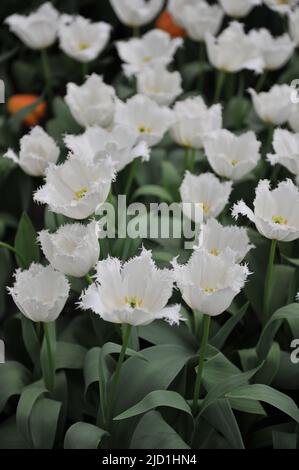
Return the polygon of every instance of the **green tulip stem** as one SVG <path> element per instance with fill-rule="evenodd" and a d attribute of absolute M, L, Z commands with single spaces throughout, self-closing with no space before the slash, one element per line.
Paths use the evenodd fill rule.
<path fill-rule="evenodd" d="M 49 374 L 47 374 L 45 378 L 44 376 L 45 384 L 51 393 L 52 392 L 53 392 L 55 388 L 55 369 L 54 356 L 51 341 L 50 335 L 48 327 L 48 323 L 43 322 L 43 326 L 44 332 L 44 337 L 46 342 L 47 354 L 48 358 Z"/>
<path fill-rule="evenodd" d="M 197 374 L 194 391 L 193 403 L 192 408 L 194 416 L 197 411 L 200 392 L 201 383 L 203 374 L 204 364 L 208 342 L 210 326 L 211 317 L 208 315 L 203 315 L 203 334 L 201 342 L 200 350 L 199 355 L 199 360 Z"/>
<path fill-rule="evenodd" d="M 264 293 L 263 311 L 262 318 L 264 324 L 268 319 L 270 306 L 271 294 L 272 290 L 273 272 L 274 263 L 277 243 L 277 240 L 272 240 L 269 257 L 265 284 Z"/>
<path fill-rule="evenodd" d="M 118 385 L 122 367 L 124 360 L 130 337 L 132 326 L 130 325 L 124 325 L 123 343 L 116 368 L 113 378 L 111 386 L 110 395 L 109 397 L 107 414 L 108 418 L 108 426 L 110 426 L 114 405 L 116 393 Z"/>

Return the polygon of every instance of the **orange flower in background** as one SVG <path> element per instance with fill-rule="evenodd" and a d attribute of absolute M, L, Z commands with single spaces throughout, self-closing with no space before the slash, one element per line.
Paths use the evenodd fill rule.
<path fill-rule="evenodd" d="M 39 95 L 25 94 L 18 94 L 12 96 L 8 99 L 7 106 L 8 112 L 13 115 L 18 112 L 24 108 L 33 104 L 39 99 Z M 46 102 L 42 101 L 33 111 L 29 112 L 27 116 L 23 120 L 24 124 L 31 127 L 37 125 L 44 116 L 46 111 Z"/>
<path fill-rule="evenodd" d="M 187 34 L 185 30 L 176 24 L 173 18 L 170 13 L 166 10 L 161 13 L 156 22 L 156 26 L 157 28 L 167 32 L 168 33 L 173 37 L 186 37 Z"/>

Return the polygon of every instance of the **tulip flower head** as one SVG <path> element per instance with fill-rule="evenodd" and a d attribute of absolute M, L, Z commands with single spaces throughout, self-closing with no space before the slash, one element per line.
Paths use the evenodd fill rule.
<path fill-rule="evenodd" d="M 114 175 L 114 170 L 111 160 L 105 159 L 97 164 L 93 164 L 82 160 L 77 157 L 70 155 L 66 161 L 60 165 L 49 165 L 46 171 L 46 184 L 36 191 L 34 195 L 34 200 L 39 203 L 48 204 L 51 211 L 62 214 L 68 217 L 79 220 L 87 218 L 95 212 L 96 208 L 105 202 L 109 192 Z"/>
<path fill-rule="evenodd" d="M 144 141 L 151 147 L 159 143 L 162 139 L 164 135 L 169 129 L 173 123 L 173 112 L 169 108 L 160 106 L 155 102 L 146 96 L 142 95 L 135 95 L 124 103 L 118 100 L 117 104 L 115 118 L 115 124 L 121 124 L 125 123 L 135 132 L 139 133 L 139 142 Z"/>
<path fill-rule="evenodd" d="M 47 230 L 43 230 L 37 235 L 43 252 L 53 268 L 67 275 L 75 277 L 82 277 L 86 275 L 97 262 L 99 258 L 100 250 L 98 238 L 98 234 L 99 230 L 97 222 L 93 221 L 87 225 L 79 224 L 81 223 L 68 224 L 61 226 L 55 233 L 51 233 Z"/>
<path fill-rule="evenodd" d="M 238 72 L 244 69 L 252 70 L 257 73 L 261 73 L 264 68 L 264 61 L 258 48 L 251 39 L 249 35 L 245 34 L 243 25 L 241 23 L 234 21 L 216 38 L 211 34 L 207 32 L 205 39 L 207 48 L 207 52 L 210 63 L 216 68 L 225 72 Z"/>
<path fill-rule="evenodd" d="M 244 285 L 249 273 L 247 266 L 236 265 L 229 252 L 225 252 L 219 256 L 215 256 L 203 249 L 199 249 L 194 251 L 186 265 L 178 265 L 176 261 L 173 262 L 176 283 L 182 294 L 184 300 L 190 308 L 197 310 L 207 315 L 216 316 L 224 312 L 231 304 L 235 296 L 239 294 Z"/>
<path fill-rule="evenodd" d="M 164 0 L 147 0 L 149 1 L 141 0 L 110 0 L 110 3 L 115 13 L 121 22 L 126 25 L 132 27 L 139 27 L 151 22 L 155 18 L 162 8 Z"/>
<path fill-rule="evenodd" d="M 254 246 L 251 244 L 245 228 L 234 226 L 223 226 L 215 219 L 209 219 L 206 223 L 202 225 L 199 237 L 198 244 L 194 249 L 204 249 L 211 254 L 215 256 L 218 256 L 226 252 L 230 253 L 231 257 L 236 263 L 240 263 Z"/>
<path fill-rule="evenodd" d="M 171 128 L 170 133 L 175 142 L 185 147 L 196 148 L 203 148 L 203 140 L 206 134 L 222 127 L 222 109 L 220 104 L 214 105 L 208 108 L 203 99 L 199 96 L 197 97 L 188 98 L 185 100 L 176 102 L 174 109 L 174 118 L 175 122 Z"/>
<path fill-rule="evenodd" d="M 20 141 L 20 152 L 18 157 L 14 150 L 9 149 L 4 156 L 11 159 L 21 167 L 24 172 L 32 176 L 40 176 L 44 175 L 46 169 L 49 164 L 57 162 L 60 152 L 59 148 L 52 137 L 50 137 L 41 127 L 37 126 L 30 131 L 30 133 L 22 137 Z"/>
<path fill-rule="evenodd" d="M 232 17 L 235 18 L 242 18 L 248 15 L 252 9 L 256 6 L 261 4 L 263 0 L 241 0 L 243 1 L 237 0 L 219 0 L 219 2 L 227 15 Z"/>
<path fill-rule="evenodd" d="M 68 106 L 73 117 L 82 127 L 97 126 L 106 128 L 111 126 L 114 118 L 115 106 L 115 91 L 113 87 L 105 84 L 103 81 L 102 77 L 92 73 L 80 87 L 74 83 L 67 83 L 67 93 L 65 97 L 65 101 Z"/>
<path fill-rule="evenodd" d="M 116 44 L 117 51 L 119 56 L 124 63 L 123 68 L 126 75 L 129 76 L 133 75 L 141 71 L 146 67 L 150 67 L 156 63 L 167 65 L 171 62 L 177 49 L 181 46 L 183 42 L 181 38 L 172 39 L 168 33 L 157 29 L 155 29 L 148 32 L 140 38 L 134 38 L 127 41 L 118 41 Z"/>
<path fill-rule="evenodd" d="M 295 134 L 285 129 L 276 129 L 274 133 L 273 146 L 275 153 L 273 154 L 268 154 L 267 158 L 271 165 L 280 164 L 287 168 L 290 172 L 298 177 L 299 175 L 299 133 Z"/>
<path fill-rule="evenodd" d="M 182 79 L 179 72 L 169 72 L 163 64 L 156 64 L 149 68 L 146 68 L 137 75 L 137 89 L 138 93 L 147 96 L 158 104 L 161 105 L 170 106 L 182 92 Z"/>
<path fill-rule="evenodd" d="M 225 182 L 221 183 L 215 175 L 211 173 L 205 173 L 198 175 L 194 175 L 187 171 L 180 188 L 181 199 L 183 203 L 192 203 L 195 210 L 195 214 L 189 212 L 189 204 L 183 205 L 183 209 L 186 216 L 199 223 L 201 215 L 203 211 L 204 220 L 217 217 L 221 213 L 228 202 L 232 187 L 232 182 Z"/>
<path fill-rule="evenodd" d="M 124 167 L 130 163 L 136 158 L 142 158 L 143 161 L 148 161 L 150 157 L 150 151 L 148 145 L 143 141 L 137 143 L 140 134 L 129 126 L 118 124 L 110 131 L 97 127 L 90 127 L 81 135 L 67 135 L 64 140 L 67 147 L 77 157 L 95 164 L 102 161 L 105 156 L 111 158 L 112 162 L 115 167 L 116 171 L 121 171 Z"/>
<path fill-rule="evenodd" d="M 56 320 L 60 314 L 68 298 L 70 287 L 66 277 L 61 273 L 55 270 L 49 265 L 45 267 L 39 264 L 32 263 L 29 269 L 23 271 L 19 268 L 15 273 L 15 284 L 7 290 L 12 296 L 15 303 L 24 316 L 35 322 L 52 322 Z"/>
<path fill-rule="evenodd" d="M 249 35 L 253 42 L 258 48 L 264 61 L 266 70 L 275 70 L 280 68 L 284 66 L 288 61 L 291 57 L 293 53 L 295 45 L 288 34 L 285 34 L 281 36 L 274 38 L 268 30 L 263 28 L 259 30 L 252 30 Z"/>
<path fill-rule="evenodd" d="M 277 188 L 271 191 L 269 180 L 261 180 L 256 189 L 256 194 L 254 202 L 254 210 L 252 211 L 242 200 L 235 204 L 232 211 L 232 215 L 237 219 L 240 214 L 248 217 L 249 220 L 254 223 L 258 231 L 264 236 L 269 239 L 283 241 L 292 241 L 299 238 L 299 189 L 295 186 L 291 180 L 286 180 L 278 184 Z"/>
<path fill-rule="evenodd" d="M 150 251 L 143 250 L 140 256 L 131 259 L 127 262 L 122 264 L 118 258 L 109 258 L 99 262 L 97 266 L 97 272 L 94 283 L 82 294 L 80 305 L 82 309 L 90 309 L 106 321 L 137 326 L 142 325 L 147 325 L 158 319 L 163 319 L 172 324 L 178 324 L 181 318 L 180 313 L 180 305 L 166 306 L 172 294 L 173 286 L 173 272 L 167 269 L 161 270 L 156 268 Z"/>
<path fill-rule="evenodd" d="M 256 138 L 254 132 L 249 131 L 241 135 L 237 136 L 225 129 L 219 129 L 208 134 L 204 139 L 204 147 L 207 158 L 213 170 L 217 175 L 236 181 L 241 179 L 255 168 L 260 158 L 260 154 L 259 152 L 261 144 Z"/>
<path fill-rule="evenodd" d="M 191 39 L 195 41 L 203 41 L 207 32 L 213 35 L 217 34 L 220 28 L 224 15 L 223 9 L 218 5 L 210 5 L 204 0 L 199 1 L 197 0 L 169 0 L 168 7 L 169 11 L 174 18 L 176 22 L 184 28 Z"/>
<path fill-rule="evenodd" d="M 43 49 L 52 45 L 56 41 L 57 34 L 59 15 L 58 11 L 53 6 L 51 2 L 47 2 L 42 5 L 34 12 L 27 16 L 23 16 L 18 14 L 14 14 L 6 18 L 5 22 L 13 33 L 28 47 L 32 49 Z"/>
<path fill-rule="evenodd" d="M 65 54 L 74 59 L 82 63 L 87 63 L 96 59 L 106 46 L 109 40 L 111 27 L 108 23 L 102 22 L 93 23 L 88 19 L 78 15 L 79 16 L 62 15 L 59 26 L 59 35 L 60 47 Z"/>
<path fill-rule="evenodd" d="M 256 91 L 252 89 L 248 90 L 251 95 L 254 107 L 255 110 L 260 119 L 266 123 L 274 125 L 281 125 L 285 123 L 288 119 L 290 115 L 291 109 L 291 94 L 293 90 L 290 86 L 283 84 L 285 85 L 275 85 L 267 92 L 256 93 Z"/>

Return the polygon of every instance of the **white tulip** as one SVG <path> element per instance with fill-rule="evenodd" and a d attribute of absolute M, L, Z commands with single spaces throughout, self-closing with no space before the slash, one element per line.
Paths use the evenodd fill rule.
<path fill-rule="evenodd" d="M 105 159 L 101 162 L 94 164 L 82 160 L 74 156 L 70 156 L 62 165 L 50 165 L 46 171 L 46 184 L 34 193 L 34 200 L 44 204 L 48 204 L 51 211 L 61 214 L 74 219 L 84 219 L 93 214 L 98 206 L 104 203 L 108 195 L 114 174 L 112 163 L 109 159 Z"/>
<path fill-rule="evenodd" d="M 274 133 L 273 143 L 273 147 L 275 152 L 274 154 L 268 154 L 267 158 L 271 165 L 280 164 L 287 168 L 290 172 L 299 177 L 299 133 L 295 134 L 285 129 L 276 129 Z"/>
<path fill-rule="evenodd" d="M 113 87 L 105 84 L 102 77 L 92 73 L 81 86 L 74 83 L 67 83 L 67 93 L 65 97 L 65 101 L 69 108 L 75 120 L 83 127 L 96 126 L 107 128 L 112 124 L 115 110 L 115 91 Z"/>
<path fill-rule="evenodd" d="M 65 54 L 78 61 L 83 63 L 87 63 L 96 59 L 106 46 L 109 40 L 111 27 L 108 23 L 100 22 L 92 23 L 89 19 L 79 16 L 62 15 L 59 27 L 59 33 L 60 47 Z"/>
<path fill-rule="evenodd" d="M 275 85 L 267 92 L 256 93 L 256 91 L 252 89 L 248 90 L 252 97 L 254 108 L 256 112 L 260 119 L 266 123 L 274 125 L 280 125 L 286 122 L 290 116 L 291 100 L 291 94 L 294 89 L 284 83 L 283 85 Z"/>
<path fill-rule="evenodd" d="M 249 34 L 249 36 L 260 51 L 260 52 L 265 64 L 265 69 L 270 70 L 275 70 L 280 68 L 284 66 L 288 61 L 291 57 L 293 53 L 295 45 L 288 34 L 285 34 L 281 36 L 274 38 L 268 30 L 263 28 L 259 30 L 252 30 Z"/>
<path fill-rule="evenodd" d="M 214 256 L 218 256 L 227 251 L 236 263 L 240 263 L 248 253 L 254 246 L 251 244 L 245 228 L 234 226 L 223 226 L 215 219 L 209 219 L 206 223 L 202 225 L 199 237 L 198 244 L 194 249 L 204 249 Z"/>
<path fill-rule="evenodd" d="M 3 156 L 11 159 L 21 167 L 24 172 L 32 176 L 43 176 L 47 167 L 51 163 L 56 163 L 58 159 L 60 151 L 54 140 L 40 127 L 36 126 L 26 135 L 21 138 L 20 143 L 20 150 L 19 157 L 13 150 L 9 149 Z"/>
<path fill-rule="evenodd" d="M 290 179 L 279 183 L 276 189 L 270 191 L 270 182 L 267 180 L 261 180 L 258 185 L 256 191 L 256 196 L 254 202 L 254 212 L 242 200 L 235 204 L 232 213 L 237 220 L 239 214 L 245 215 L 255 224 L 258 231 L 267 238 L 286 242 L 295 240 L 299 238 L 299 190 Z"/>
<path fill-rule="evenodd" d="M 95 277 L 95 283 L 86 290 L 81 297 L 80 306 L 84 309 L 90 309 L 106 321 L 121 324 L 127 324 L 136 326 L 147 325 L 157 319 L 163 319 L 172 324 L 177 324 L 180 320 L 180 305 L 166 306 L 168 301 L 172 294 L 173 286 L 173 272 L 167 269 L 161 270 L 157 269 L 151 255 L 150 251 L 143 250 L 140 256 L 134 258 L 123 264 L 116 258 L 109 258 L 99 262 L 97 266 L 97 273 Z"/>
<path fill-rule="evenodd" d="M 124 71 L 127 76 L 133 75 L 141 71 L 146 67 L 150 67 L 156 63 L 167 65 L 171 62 L 176 51 L 182 44 L 183 40 L 179 38 L 172 39 L 168 33 L 157 29 L 155 29 L 148 32 L 140 38 L 134 38 L 127 41 L 118 41 L 116 45 L 119 56 L 124 63 L 123 67 Z"/>
<path fill-rule="evenodd" d="M 196 97 L 188 98 L 185 100 L 177 102 L 174 107 L 174 114 L 175 122 L 171 128 L 170 133 L 175 142 L 185 147 L 198 148 L 202 148 L 205 135 L 214 130 L 220 129 L 222 126 L 222 109 L 220 104 L 214 105 L 208 108 L 201 96 Z"/>
<path fill-rule="evenodd" d="M 245 34 L 243 25 L 241 23 L 234 21 L 216 38 L 208 32 L 206 35 L 206 42 L 208 57 L 211 64 L 218 69 L 227 72 L 238 72 L 244 69 L 254 70 L 257 73 L 261 73 L 264 67 L 264 62 L 258 49 L 249 36 Z"/>
<path fill-rule="evenodd" d="M 70 288 L 69 284 L 66 278 L 63 274 L 56 271 L 50 265 L 45 267 L 39 264 L 32 263 L 29 269 L 23 271 L 19 268 L 15 273 L 15 282 L 12 288 L 7 288 L 17 306 L 24 316 L 35 322 L 52 322 L 56 320 L 63 309 L 68 297 Z"/>
<path fill-rule="evenodd" d="M 238 136 L 224 129 L 219 129 L 208 134 L 204 139 L 204 147 L 207 158 L 214 172 L 219 176 L 228 178 L 234 181 L 237 181 L 241 179 L 255 168 L 260 158 L 259 149 L 260 151 L 261 144 L 257 139 L 254 132 L 250 131 Z"/>
<path fill-rule="evenodd" d="M 99 244 L 98 235 L 99 230 L 97 222 L 93 221 L 87 225 L 76 223 L 63 225 L 54 233 L 49 233 L 48 230 L 42 230 L 38 235 L 38 239 L 41 245 L 42 250 L 47 259 L 55 269 L 67 275 L 77 277 L 84 277 L 98 261 L 100 252 L 100 248 Z"/>
<path fill-rule="evenodd" d="M 212 316 L 219 315 L 229 308 L 234 298 L 242 289 L 249 274 L 248 268 L 234 263 L 231 257 L 230 253 L 226 252 L 218 256 L 213 255 L 204 250 L 195 250 L 186 265 L 178 265 L 175 260 L 174 264 L 175 279 L 184 300 L 190 308 L 198 310 L 204 314 Z"/>
<path fill-rule="evenodd" d="M 138 93 L 147 96 L 158 104 L 167 106 L 171 105 L 182 92 L 182 79 L 179 72 L 169 72 L 163 64 L 153 64 L 153 66 L 143 69 L 137 76 L 137 89 Z"/>
<path fill-rule="evenodd" d="M 139 133 L 126 125 L 116 125 L 110 132 L 98 127 L 92 127 L 87 129 L 84 134 L 75 136 L 71 135 L 67 135 L 64 140 L 66 145 L 73 154 L 84 160 L 95 163 L 105 155 L 110 157 L 117 172 L 119 172 L 136 158 L 141 158 L 145 161 L 149 160 L 150 152 L 148 145 L 144 142 L 136 143 L 139 138 Z"/>
<path fill-rule="evenodd" d="M 149 1 L 141 0 L 110 0 L 110 3 L 117 16 L 122 23 L 128 26 L 133 27 L 139 27 L 151 22 L 157 15 L 162 8 L 164 0 L 147 0 Z"/>
<path fill-rule="evenodd" d="M 298 7 L 293 11 L 289 12 L 289 31 L 292 38 L 296 44 L 296 46 L 299 46 L 299 7 Z"/>
<path fill-rule="evenodd" d="M 264 3 L 271 9 L 283 15 L 287 14 L 291 11 L 294 6 L 298 5 L 298 0 L 264 0 Z"/>
<path fill-rule="evenodd" d="M 124 103 L 118 100 L 115 117 L 115 123 L 120 124 L 124 123 L 130 127 L 134 131 L 139 133 L 139 142 L 142 141 L 146 142 L 149 146 L 153 146 L 159 143 L 165 134 L 173 123 L 173 113 L 168 107 L 161 107 L 155 102 L 146 96 L 142 95 L 135 95 Z"/>
<path fill-rule="evenodd" d="M 207 32 L 211 33 L 213 35 L 217 34 L 220 28 L 224 15 L 222 8 L 218 5 L 210 5 L 204 0 L 199 1 L 197 0 L 170 0 L 168 6 L 169 11 L 174 18 L 177 24 L 181 25 L 187 32 L 190 38 L 195 41 L 203 41 Z"/>
<path fill-rule="evenodd" d="M 49 47 L 55 42 L 57 35 L 59 12 L 52 6 L 51 2 L 46 2 L 35 11 L 26 17 L 18 14 L 14 14 L 6 18 L 5 22 L 13 33 L 27 46 L 32 49 L 43 49 Z"/>
<path fill-rule="evenodd" d="M 219 0 L 220 3 L 226 14 L 232 17 L 237 18 L 241 18 L 247 16 L 254 7 L 261 4 L 263 0 Z"/>
<path fill-rule="evenodd" d="M 205 220 L 217 217 L 223 210 L 228 202 L 232 187 L 232 182 L 225 182 L 221 183 L 215 175 L 211 173 L 205 173 L 198 175 L 194 175 L 187 171 L 185 175 L 180 189 L 181 199 L 183 203 L 190 203 L 194 204 L 195 214 L 190 211 L 189 204 L 184 204 L 183 209 L 186 216 L 197 222 L 200 218 L 202 212 Z"/>

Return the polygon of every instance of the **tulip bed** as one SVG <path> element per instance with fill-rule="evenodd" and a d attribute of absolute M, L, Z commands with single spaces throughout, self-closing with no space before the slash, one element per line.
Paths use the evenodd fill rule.
<path fill-rule="evenodd" d="M 296 299 L 299 288 L 299 107 L 295 81 L 299 76 L 299 6 L 294 2 L 268 1 L 141 0 L 137 9 L 131 1 L 63 0 L 51 3 L 11 1 L 0 5 L 0 76 L 5 89 L 5 103 L 0 104 L 0 335 L 0 440 L 0 449 L 299 449 L 299 305 Z M 182 209 L 195 228 L 202 215 L 204 223 L 191 248 L 186 248 L 184 237 L 149 236 L 101 237 L 103 217 L 99 211 L 105 202 L 117 208 L 119 195 L 127 196 L 127 203 L 191 203 L 194 210 Z"/>

